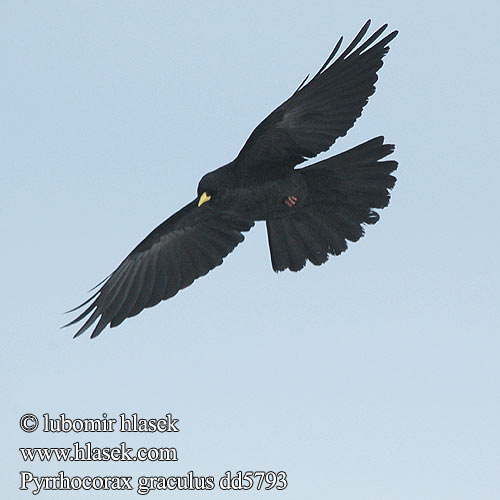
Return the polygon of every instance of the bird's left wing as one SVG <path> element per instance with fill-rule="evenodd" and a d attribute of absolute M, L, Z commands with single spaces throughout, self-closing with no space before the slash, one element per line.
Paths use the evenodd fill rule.
<path fill-rule="evenodd" d="M 360 115 L 370 95 L 374 93 L 377 74 L 382 65 L 382 59 L 389 49 L 388 44 L 397 34 L 397 30 L 378 40 L 388 25 L 383 26 L 362 42 L 371 22 L 368 21 L 344 51 L 335 58 L 342 42 L 341 38 L 328 58 L 317 74 L 306 85 L 307 77 L 292 96 L 275 110 L 256 127 L 235 160 L 235 164 L 241 169 L 255 173 L 262 169 L 262 175 L 270 175 L 273 169 L 288 169 L 329 149 L 338 137 L 344 136 Z"/>
<path fill-rule="evenodd" d="M 101 285 L 91 298 L 70 312 L 91 303 L 79 316 L 65 326 L 70 326 L 86 318 L 85 322 L 74 336 L 80 335 L 98 321 L 90 337 L 96 337 L 108 324 L 112 327 L 119 325 L 124 319 L 137 315 L 141 311 L 175 295 L 178 291 L 188 286 L 197 278 L 206 274 L 215 267 L 221 264 L 223 259 L 244 239 L 242 232 L 247 231 L 254 225 L 253 221 L 246 220 L 236 215 L 215 210 L 206 204 L 200 207 L 197 206 L 198 200 L 194 200 L 156 228 L 130 253 L 118 267 Z"/>

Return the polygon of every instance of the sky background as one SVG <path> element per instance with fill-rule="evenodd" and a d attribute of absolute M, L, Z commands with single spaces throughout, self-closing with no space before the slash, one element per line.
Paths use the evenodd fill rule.
<path fill-rule="evenodd" d="M 500 8 L 498 2 L 300 1 L 253 2 L 125 1 L 0 1 L 1 101 L 0 123 L 2 243 L 2 450 L 0 469 L 3 490 L 9 499 L 32 496 L 19 490 L 21 469 L 40 475 L 133 475 L 205 475 L 222 476 L 226 470 L 286 470 L 289 484 L 285 491 L 149 493 L 150 498 L 238 498 L 414 500 L 497 500 L 500 494 L 499 163 L 499 128 Z M 293 92 L 306 74 L 318 70 L 341 34 L 350 41 L 367 19 L 400 31 L 379 74 L 377 90 L 354 127 L 332 150 L 333 155 L 382 133 L 396 148 L 398 183 L 379 223 L 343 255 L 318 268 L 308 265 L 301 273 L 272 273 L 264 224 L 258 224 L 221 267 L 172 298 L 92 340 L 86 335 L 73 340 L 74 329 L 58 329 L 68 318 L 61 313 L 87 299 L 86 291 L 110 273 L 149 231 L 194 197 L 200 176 L 233 159 L 254 127 Z M 26 434 L 19 429 L 18 419 L 26 412 L 84 418 L 137 412 L 143 418 L 159 418 L 170 412 L 179 420 L 179 434 Z M 175 446 L 180 457 L 178 463 L 23 463 L 17 448 L 32 446 L 71 446 L 74 440 L 104 446 Z M 41 492 L 44 498 L 132 498 L 136 492 Z"/>

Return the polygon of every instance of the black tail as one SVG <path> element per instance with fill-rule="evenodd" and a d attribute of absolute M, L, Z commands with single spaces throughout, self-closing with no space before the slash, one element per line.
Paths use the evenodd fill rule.
<path fill-rule="evenodd" d="M 389 190 L 394 186 L 396 179 L 391 174 L 398 166 L 397 161 L 378 161 L 395 151 L 393 145 L 383 144 L 384 137 L 377 137 L 348 151 L 300 170 L 307 185 L 308 195 L 304 203 L 290 209 L 291 213 L 286 217 L 267 221 L 268 238 L 273 269 L 278 272 L 287 269 L 298 271 L 303 268 L 308 260 L 315 265 L 320 265 L 327 261 L 329 254 L 338 255 L 347 249 L 347 240 L 356 241 L 364 235 L 363 224 L 375 224 L 379 219 L 379 214 L 372 209 L 386 207 L 390 199 Z"/>

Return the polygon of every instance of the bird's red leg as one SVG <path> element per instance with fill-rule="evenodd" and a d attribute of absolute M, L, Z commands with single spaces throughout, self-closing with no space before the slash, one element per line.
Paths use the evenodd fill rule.
<path fill-rule="evenodd" d="M 292 207 L 297 203 L 298 199 L 297 197 L 292 195 L 287 197 L 284 202 L 288 207 Z"/>

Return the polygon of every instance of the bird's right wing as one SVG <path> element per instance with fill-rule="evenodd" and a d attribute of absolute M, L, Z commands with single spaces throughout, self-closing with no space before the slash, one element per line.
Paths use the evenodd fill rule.
<path fill-rule="evenodd" d="M 76 318 L 65 326 L 70 326 L 86 318 L 85 322 L 74 336 L 80 335 L 98 320 L 91 337 L 96 337 L 108 324 L 112 327 L 119 325 L 124 319 L 137 315 L 141 311 L 175 295 L 179 290 L 188 286 L 197 278 L 206 274 L 212 269 L 222 263 L 223 259 L 244 239 L 242 232 L 247 231 L 254 225 L 253 221 L 246 220 L 236 215 L 215 210 L 207 204 L 197 207 L 198 200 L 194 200 L 156 228 L 129 254 L 113 273 L 100 284 L 100 288 L 85 302 L 70 312 L 92 303 Z"/>
<path fill-rule="evenodd" d="M 275 169 L 288 169 L 329 149 L 336 139 L 345 135 L 360 115 L 364 106 L 375 90 L 374 85 L 377 79 L 377 71 L 382 67 L 382 59 L 389 49 L 388 44 L 397 34 L 397 30 L 378 40 L 388 25 L 383 26 L 362 42 L 370 24 L 369 20 L 354 39 L 342 53 L 336 57 L 342 42 L 341 38 L 328 58 L 317 74 L 306 84 L 307 78 L 290 98 L 276 109 L 255 128 L 234 162 L 240 169 L 260 176 L 269 174 Z"/>

